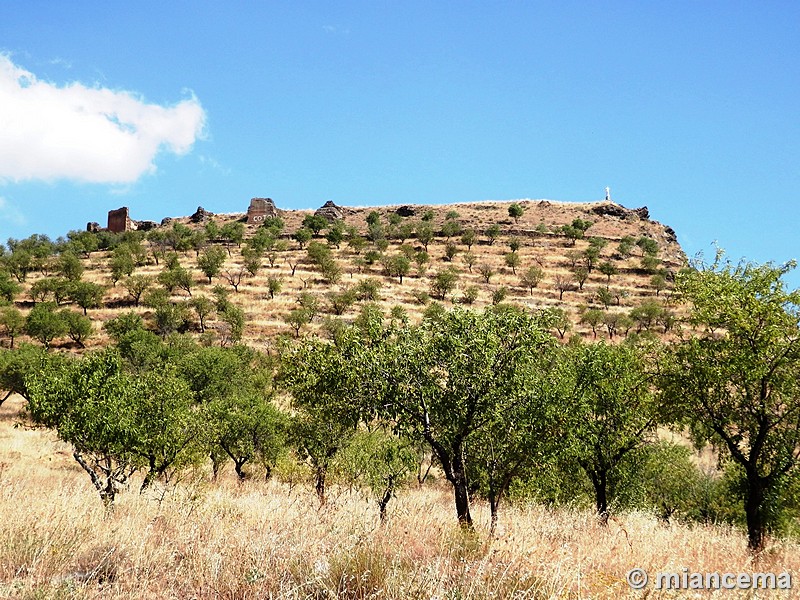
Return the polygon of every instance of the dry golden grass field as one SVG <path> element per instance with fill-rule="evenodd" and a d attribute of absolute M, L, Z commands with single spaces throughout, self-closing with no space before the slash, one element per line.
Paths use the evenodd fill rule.
<path fill-rule="evenodd" d="M 610 599 L 627 598 L 789 598 L 792 592 L 718 590 L 714 592 L 631 591 L 624 578 L 628 570 L 637 566 L 653 574 L 660 571 L 779 572 L 800 570 L 800 548 L 796 543 L 774 542 L 755 564 L 747 551 L 743 533 L 719 526 L 665 526 L 651 515 L 627 514 L 613 518 L 608 527 L 600 527 L 591 511 L 546 508 L 534 505 L 504 509 L 496 539 L 488 537 L 488 507 L 476 505 L 476 533 L 465 536 L 455 523 L 450 490 L 437 484 L 403 489 L 390 505 L 388 523 L 380 526 L 375 502 L 345 488 L 332 488 L 328 504 L 320 509 L 310 484 L 291 485 L 285 481 L 237 483 L 230 473 L 213 484 L 199 473 L 168 489 L 160 488 L 140 496 L 135 481 L 110 513 L 105 512 L 87 478 L 71 458 L 69 449 L 50 432 L 18 426 L 23 401 L 15 396 L 0 408 L 0 589 L 1 598 L 249 599 L 264 598 L 464 598 Z"/>

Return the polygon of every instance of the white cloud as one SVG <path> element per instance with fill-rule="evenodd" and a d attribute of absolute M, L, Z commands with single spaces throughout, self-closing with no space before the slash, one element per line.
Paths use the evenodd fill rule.
<path fill-rule="evenodd" d="M 6 56 L 0 55 L 0 178 L 14 181 L 68 179 L 97 183 L 132 183 L 145 174 L 155 170 L 155 157 L 162 148 L 179 155 L 187 153 L 203 132 L 206 114 L 197 99 L 193 96 L 172 106 L 150 105 L 132 93 L 74 83 L 60 87 L 51 83 L 38 80 L 34 74 L 17 66 Z"/>

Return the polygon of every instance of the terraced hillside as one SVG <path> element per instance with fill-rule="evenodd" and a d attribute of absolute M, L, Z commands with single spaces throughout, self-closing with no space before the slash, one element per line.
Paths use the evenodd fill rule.
<path fill-rule="evenodd" d="M 312 210 L 278 210 L 278 219 L 268 219 L 266 225 L 246 225 L 244 213 L 199 216 L 175 218 L 151 230 L 116 234 L 71 232 L 68 240 L 45 251 L 26 241 L 16 244 L 4 258 L 8 278 L 17 285 L 16 304 L 24 316 L 37 302 L 57 300 L 60 307 L 82 312 L 69 292 L 52 291 L 65 282 L 64 257 L 78 256 L 84 270 L 79 279 L 104 286 L 102 300 L 85 311 L 93 324 L 93 335 L 76 343 L 62 333 L 51 345 L 67 349 L 102 346 L 108 340 L 101 324 L 128 310 L 140 313 L 155 329 L 202 332 L 210 343 L 225 343 L 238 336 L 236 319 L 226 319 L 219 309 L 225 304 L 239 308 L 244 321 L 241 340 L 256 347 L 267 348 L 276 334 L 299 335 L 331 329 L 334 319 L 354 320 L 365 306 L 380 308 L 387 318 L 418 320 L 425 311 L 460 303 L 479 307 L 502 301 L 535 309 L 562 309 L 566 321 L 557 333 L 565 339 L 575 333 L 591 337 L 617 337 L 648 329 L 661 336 L 671 329 L 675 307 L 669 306 L 671 279 L 686 259 L 672 229 L 649 219 L 646 209 L 631 210 L 609 202 L 586 203 L 523 200 L 429 206 L 335 207 L 339 219 L 314 222 Z M 215 253 L 222 264 L 209 278 L 200 267 Z M 34 255 L 21 274 L 15 265 L 14 255 L 25 252 Z M 208 311 L 201 322 L 196 308 L 205 304 Z M 134 291 L 137 283 L 144 289 L 137 304 Z M 228 290 L 227 301 L 220 301 L 221 290 Z M 166 272 L 179 272 L 177 283 Z M 164 321 L 165 306 L 174 312 Z"/>

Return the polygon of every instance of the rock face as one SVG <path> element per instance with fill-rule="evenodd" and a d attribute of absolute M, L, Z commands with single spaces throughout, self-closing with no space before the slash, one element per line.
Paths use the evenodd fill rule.
<path fill-rule="evenodd" d="M 149 231 L 158 227 L 158 223 L 154 221 L 145 220 L 143 221 L 138 221 L 134 222 L 135 229 L 141 231 Z"/>
<path fill-rule="evenodd" d="M 337 206 L 334 202 L 329 200 L 321 207 L 315 211 L 314 215 L 323 216 L 330 222 L 343 219 L 345 215 L 341 207 Z"/>
<path fill-rule="evenodd" d="M 602 216 L 609 216 L 618 217 L 623 219 L 627 219 L 635 216 L 643 220 L 649 220 L 649 209 L 645 206 L 634 209 L 629 209 L 612 202 L 606 202 L 593 207 L 589 210 L 595 214 Z"/>
<path fill-rule="evenodd" d="M 594 213 L 601 216 L 611 216 L 623 218 L 626 218 L 630 212 L 629 210 L 620 205 L 612 203 L 604 203 L 594 207 L 590 210 Z"/>
<path fill-rule="evenodd" d="M 268 198 L 252 198 L 247 211 L 247 224 L 263 224 L 266 218 L 271 217 L 277 217 L 278 213 L 277 209 L 272 199 Z"/>
<path fill-rule="evenodd" d="M 107 229 L 112 232 L 121 233 L 132 229 L 132 224 L 129 215 L 129 211 L 128 207 L 123 207 L 118 209 L 109 211 L 108 214 L 108 224 Z"/>
<path fill-rule="evenodd" d="M 412 217 L 417 213 L 413 207 L 406 205 L 400 207 L 395 211 L 399 216 L 404 217 Z"/>
<path fill-rule="evenodd" d="M 162 227 L 171 224 L 174 220 L 174 218 L 170 217 L 166 217 L 162 219 L 160 224 Z"/>
<path fill-rule="evenodd" d="M 208 211 L 199 205 L 196 211 L 190 218 L 192 223 L 204 223 L 214 217 L 214 213 Z"/>
<path fill-rule="evenodd" d="M 96 233 L 100 231 L 100 227 L 99 223 L 95 222 L 90 222 L 88 223 L 87 224 L 86 231 L 92 233 Z"/>

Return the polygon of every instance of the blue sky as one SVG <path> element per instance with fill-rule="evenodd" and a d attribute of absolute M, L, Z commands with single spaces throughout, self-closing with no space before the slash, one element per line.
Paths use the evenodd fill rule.
<path fill-rule="evenodd" d="M 652 217 L 674 227 L 687 253 L 710 252 L 714 239 L 734 257 L 782 262 L 798 256 L 800 158 L 800 5 L 796 2 L 679 1 L 671 2 L 183 2 L 55 2 L 6 0 L 0 12 L 0 240 L 40 232 L 56 236 L 95 220 L 104 223 L 107 210 L 127 204 L 136 220 L 190 214 L 199 204 L 214 212 L 244 211 L 251 196 L 270 196 L 282 208 L 315 208 L 330 199 L 342 205 L 457 202 L 494 199 L 541 198 L 571 201 L 600 200 L 607 185 L 616 201 L 630 207 L 648 205 Z"/>

